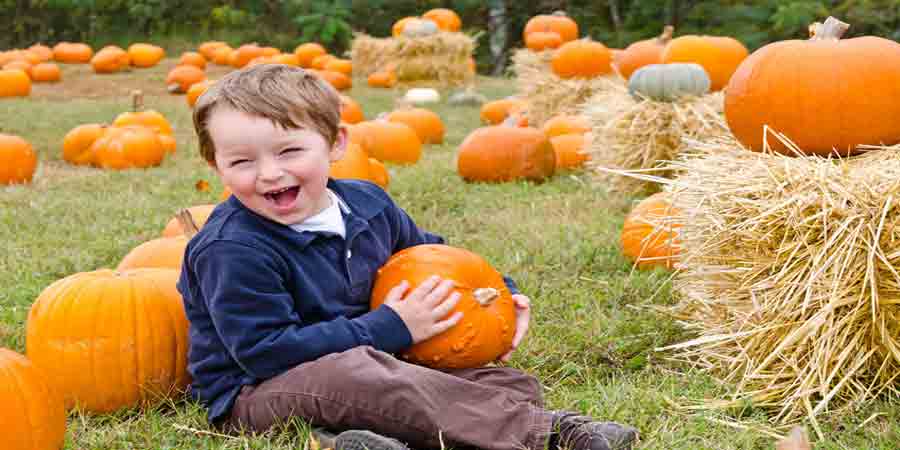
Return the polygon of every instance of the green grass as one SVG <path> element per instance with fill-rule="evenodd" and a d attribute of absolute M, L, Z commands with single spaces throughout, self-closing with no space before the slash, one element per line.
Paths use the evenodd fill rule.
<path fill-rule="evenodd" d="M 475 251 L 515 279 L 534 304 L 532 328 L 511 364 L 536 375 L 544 382 L 549 407 L 577 410 L 601 418 L 633 424 L 642 431 L 644 449 L 769 449 L 774 439 L 758 431 L 737 429 L 717 421 L 740 418 L 752 427 L 766 425 L 766 413 L 752 408 L 724 413 L 687 414 L 674 405 L 727 396 L 729 389 L 703 374 L 665 360 L 654 348 L 689 338 L 674 322 L 653 307 L 672 303 L 668 273 L 633 271 L 618 249 L 618 235 L 623 218 L 634 199 L 608 193 L 584 172 L 565 172 L 544 183 L 466 184 L 456 174 L 454 160 L 458 143 L 479 124 L 478 108 L 435 106 L 448 128 L 445 145 L 426 147 L 422 160 L 413 166 L 390 166 L 392 196 L 422 227 L 447 237 L 448 243 Z M 34 145 L 42 163 L 32 185 L 0 188 L 0 302 L 0 346 L 25 352 L 24 326 L 30 304 L 47 285 L 72 273 L 115 266 L 130 249 L 158 235 L 177 209 L 217 200 L 221 185 L 199 156 L 184 96 L 166 96 L 162 80 L 174 61 L 168 58 L 160 67 L 100 77 L 84 67 L 64 67 L 64 82 L 51 86 L 36 86 L 30 99 L 0 101 L 0 132 L 22 135 Z M 305 446 L 306 428 L 299 419 L 263 436 L 230 438 L 211 435 L 201 407 L 182 398 L 149 410 L 131 410 L 101 417 L 70 412 L 67 449 L 244 449 L 293 449 Z M 128 93 L 136 87 L 146 92 L 145 106 L 163 112 L 177 129 L 178 153 L 155 169 L 114 172 L 72 167 L 61 160 L 61 141 L 66 132 L 80 123 L 109 121 L 129 107 Z M 823 418 L 822 425 L 827 439 L 816 446 L 820 449 L 896 449 L 900 438 L 900 406 L 874 402 L 851 416 Z M 399 92 L 369 89 L 360 78 L 349 94 L 360 102 L 369 119 L 388 109 Z M 513 93 L 511 80 L 481 79 L 478 89 L 492 99 Z M 210 192 L 197 192 L 194 184 L 203 178 L 212 184 Z M 210 78 L 218 78 L 224 71 L 213 67 Z M 883 414 L 859 427 L 874 412 Z"/>

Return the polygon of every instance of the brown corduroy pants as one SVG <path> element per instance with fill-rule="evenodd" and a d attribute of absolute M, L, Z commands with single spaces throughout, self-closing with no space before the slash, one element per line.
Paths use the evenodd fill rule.
<path fill-rule="evenodd" d="M 337 354 L 332 354 L 298 366 L 257 386 L 246 386 L 241 390 L 228 419 L 221 426 L 227 430 L 262 431 L 292 416 L 302 417 L 313 425 L 337 430 L 364 429 L 401 440 L 414 449 L 426 449 L 469 446 L 487 450 L 544 449 L 550 432 L 552 414 L 544 409 L 541 386 L 534 377 L 512 368 L 490 367 L 443 372 L 408 363 L 369 347 L 359 347 Z"/>

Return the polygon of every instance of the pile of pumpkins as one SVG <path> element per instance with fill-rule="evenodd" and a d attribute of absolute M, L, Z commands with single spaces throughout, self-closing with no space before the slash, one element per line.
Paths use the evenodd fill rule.
<path fill-rule="evenodd" d="M 66 53 L 60 51 L 58 56 L 54 50 L 41 44 L 35 44 L 26 49 L 17 49 L 0 52 L 0 97 L 22 97 L 30 95 L 32 82 L 57 82 L 61 80 L 62 74 L 58 65 L 51 61 L 61 57 Z"/>

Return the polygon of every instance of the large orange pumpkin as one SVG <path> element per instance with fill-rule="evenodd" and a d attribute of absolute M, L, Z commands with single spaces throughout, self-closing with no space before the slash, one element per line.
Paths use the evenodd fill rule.
<path fill-rule="evenodd" d="M 120 127 L 112 126 L 106 128 L 102 136 L 91 145 L 89 151 L 93 153 L 94 163 L 102 168 L 118 170 L 133 168 L 146 168 L 160 165 L 166 154 L 166 150 L 155 131 L 149 128 L 141 126 L 134 126 Z"/>
<path fill-rule="evenodd" d="M 725 94 L 725 117 L 732 132 L 743 145 L 755 151 L 763 150 L 764 124 L 785 135 L 804 153 L 824 155 L 839 153 L 845 155 L 854 152 L 859 144 L 892 145 L 900 141 L 900 44 L 880 37 L 866 36 L 849 39 L 840 39 L 847 26 L 831 17 L 810 40 L 789 40 L 769 44 L 757 50 L 741 64 L 731 79 Z M 775 151 L 791 154 L 779 140 L 770 136 L 767 143 Z"/>
<path fill-rule="evenodd" d="M 532 17 L 526 24 L 523 33 L 523 40 L 527 40 L 529 34 L 535 32 L 554 32 L 558 34 L 564 43 L 577 39 L 579 34 L 578 24 L 563 12 L 558 11 L 550 15 L 540 15 Z"/>
<path fill-rule="evenodd" d="M 152 239 L 141 244 L 132 249 L 129 253 L 125 255 L 116 268 L 116 270 L 121 271 L 130 269 L 149 268 L 154 268 L 171 269 L 180 271 L 182 266 L 182 261 L 189 238 L 183 234 L 171 237 L 165 237 Z"/>
<path fill-rule="evenodd" d="M 134 91 L 132 94 L 132 111 L 120 113 L 115 119 L 112 124 L 113 126 L 124 127 L 124 126 L 137 125 L 147 127 L 161 134 L 173 135 L 173 131 L 172 126 L 162 114 L 154 110 L 143 110 L 143 95 L 141 91 Z"/>
<path fill-rule="evenodd" d="M 618 54 L 614 61 L 614 65 L 620 74 L 624 79 L 628 80 L 633 72 L 646 65 L 653 64 L 658 64 L 662 62 L 662 55 L 665 48 L 671 40 L 674 31 L 674 27 L 668 25 L 665 26 L 662 34 L 655 38 L 637 41 L 631 44 Z"/>
<path fill-rule="evenodd" d="M 422 16 L 422 18 L 431 20 L 437 24 L 440 30 L 452 32 L 456 32 L 460 31 L 462 24 L 460 17 L 452 10 L 444 8 L 436 8 L 426 12 Z"/>
<path fill-rule="evenodd" d="M 64 136 L 63 143 L 63 159 L 71 164 L 80 165 L 91 165 L 95 163 L 94 155 L 91 149 L 94 142 L 102 136 L 105 132 L 106 126 L 102 124 L 92 123 L 77 126 L 71 130 Z"/>
<path fill-rule="evenodd" d="M 480 367 L 495 360 L 511 349 L 516 326 L 516 313 L 512 297 L 500 273 L 481 257 L 473 252 L 445 245 L 429 244 L 410 247 L 395 254 L 378 271 L 372 292 L 371 301 L 372 310 L 379 307 L 391 289 L 405 280 L 414 288 L 431 276 L 435 275 L 455 281 L 454 291 L 462 296 L 447 318 L 459 311 L 463 314 L 461 321 L 445 332 L 414 345 L 401 355 L 412 362 L 438 369 L 456 369 Z"/>
<path fill-rule="evenodd" d="M 386 119 L 392 122 L 403 123 L 411 127 L 416 133 L 420 141 L 424 144 L 442 144 L 444 139 L 445 127 L 440 117 L 432 111 L 422 108 L 402 107 L 386 115 Z"/>
<path fill-rule="evenodd" d="M 591 78 L 612 72 L 611 64 L 612 53 L 606 46 L 601 43 L 585 39 L 566 42 L 556 50 L 551 60 L 551 67 L 554 73 L 562 78 Z"/>
<path fill-rule="evenodd" d="M 748 56 L 748 50 L 742 43 L 731 37 L 686 35 L 671 40 L 664 50 L 661 58 L 663 63 L 696 63 L 703 67 L 709 76 L 711 83 L 710 90 L 714 92 L 724 88 L 740 63 Z"/>
<path fill-rule="evenodd" d="M 349 126 L 350 140 L 357 143 L 373 157 L 380 160 L 402 164 L 413 164 L 420 159 L 422 151 L 422 145 L 415 131 L 407 125 L 402 123 L 390 122 L 386 120 L 375 120 L 373 121 L 365 121 Z"/>
<path fill-rule="evenodd" d="M 159 63 L 165 56 L 165 50 L 161 47 L 152 44 L 142 43 L 134 43 L 127 50 L 133 66 L 143 68 L 147 68 L 152 67 Z"/>
<path fill-rule="evenodd" d="M 167 397 L 187 387 L 190 378 L 187 372 L 188 324 L 180 295 L 175 286 L 180 272 L 170 269 L 138 269 L 119 272 L 105 269 L 91 272 L 77 273 L 55 282 L 42 291 L 31 307 L 26 324 L 27 357 L 47 375 L 53 389 L 63 394 L 66 408 L 78 406 L 91 413 L 106 413 Z"/>
<path fill-rule="evenodd" d="M 502 125 L 478 128 L 468 135 L 460 145 L 457 160 L 458 173 L 466 181 L 502 182 L 522 178 L 535 181 L 540 181 L 553 175 L 556 167 L 556 157 L 552 146 L 545 134 L 536 128 Z"/>
<path fill-rule="evenodd" d="M 3 430 L 2 444 L 4 450 L 55 450 L 63 448 L 66 426 L 66 414 L 61 393 L 53 391 L 45 375 L 24 356 L 5 348 L 0 348 L 0 424 Z"/>
<path fill-rule="evenodd" d="M 650 196 L 637 204 L 625 219 L 620 237 L 624 255 L 634 262 L 640 268 L 659 267 L 672 268 L 677 261 L 679 251 L 677 235 L 680 224 L 672 224 L 670 218 L 678 214 L 678 210 L 672 207 L 670 193 L 660 192 Z"/>
<path fill-rule="evenodd" d="M 25 60 L 17 59 L 2 65 L 2 70 L 21 70 L 25 72 L 28 76 L 33 82 L 33 71 L 32 73 L 33 64 Z"/>
<path fill-rule="evenodd" d="M 343 156 L 340 160 L 331 163 L 329 173 L 329 177 L 337 179 L 358 179 L 370 181 L 374 181 L 370 170 L 371 166 L 368 153 L 359 145 L 349 141 Z"/>
<path fill-rule="evenodd" d="M 31 145 L 25 139 L 14 135 L 0 134 L 0 176 L 0 185 L 27 183 L 31 181 L 36 170 L 38 159 Z"/>
<path fill-rule="evenodd" d="M 0 70 L 0 98 L 6 97 L 29 96 L 31 89 L 31 80 L 25 71 L 17 69 L 11 69 L 9 70 Z"/>

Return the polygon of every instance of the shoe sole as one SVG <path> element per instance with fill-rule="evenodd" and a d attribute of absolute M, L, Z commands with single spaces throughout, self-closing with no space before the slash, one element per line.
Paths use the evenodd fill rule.
<path fill-rule="evenodd" d="M 335 438 L 334 445 L 334 450 L 409 450 L 409 448 L 397 440 L 390 438 L 365 430 L 349 430 L 341 433 Z"/>

